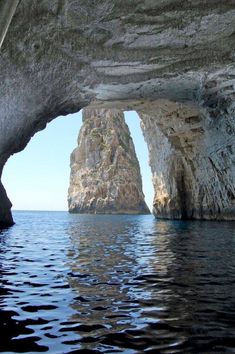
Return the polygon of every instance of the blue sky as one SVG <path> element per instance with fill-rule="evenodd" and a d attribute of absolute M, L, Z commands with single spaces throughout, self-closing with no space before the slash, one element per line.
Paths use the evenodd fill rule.
<path fill-rule="evenodd" d="M 67 194 L 70 170 L 69 166 L 70 160 L 70 154 L 76 146 L 78 133 L 82 124 L 81 112 L 63 117 L 59 117 L 47 125 L 46 129 L 36 134 L 30 141 L 25 150 L 12 156 L 8 161 L 4 169 L 2 179 L 7 192 L 15 210 L 67 210 Z M 134 143 L 136 148 L 136 152 L 140 163 L 145 197 L 148 205 L 152 210 L 153 189 L 151 179 L 151 172 L 148 163 L 148 154 L 147 147 L 140 128 L 140 123 L 138 115 L 134 112 L 125 112 L 126 121 L 129 126 Z"/>

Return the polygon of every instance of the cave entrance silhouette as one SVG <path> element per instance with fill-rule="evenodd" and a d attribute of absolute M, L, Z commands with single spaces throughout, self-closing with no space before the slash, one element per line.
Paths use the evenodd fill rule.
<path fill-rule="evenodd" d="M 13 206 L 12 210 L 67 210 L 67 194 L 69 183 L 69 176 L 70 172 L 69 163 L 69 158 L 71 153 L 76 146 L 77 137 L 82 125 L 81 111 L 64 117 L 58 117 L 47 125 L 45 129 L 39 132 L 33 137 L 24 150 L 12 156 L 4 167 L 2 180 Z M 148 149 L 140 127 L 140 119 L 138 115 L 135 111 L 125 112 L 125 120 L 129 127 L 139 162 L 141 171 L 143 188 L 147 205 L 148 204 L 150 211 L 152 210 L 153 190 L 151 169 L 148 164 Z"/>

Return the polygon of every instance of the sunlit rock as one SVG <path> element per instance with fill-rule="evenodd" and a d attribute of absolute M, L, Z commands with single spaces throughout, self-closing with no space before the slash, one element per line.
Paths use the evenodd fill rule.
<path fill-rule="evenodd" d="M 156 137 L 160 135 L 167 138 L 161 146 L 156 142 L 151 143 L 157 150 L 150 153 L 167 159 L 160 164 L 162 174 L 152 167 L 155 173 L 154 182 L 159 188 L 155 205 L 158 214 L 168 216 L 172 214 L 176 217 L 189 217 L 193 215 L 199 218 L 235 219 L 234 206 L 234 110 L 233 105 L 235 94 L 235 4 L 233 0 L 220 1 L 190 0 L 165 0 L 153 1 L 149 0 L 123 1 L 105 0 L 101 1 L 81 0 L 24 0 L 19 3 L 2 46 L 0 56 L 0 164 L 2 167 L 11 155 L 23 149 L 34 134 L 45 127 L 48 122 L 60 115 L 76 112 L 85 106 L 117 108 L 142 112 L 156 121 L 151 123 L 156 127 Z M 169 120 L 164 124 L 164 116 L 160 123 L 151 107 L 157 107 L 163 98 L 172 104 L 194 105 L 199 112 L 200 130 L 192 130 L 189 137 L 192 141 L 192 155 L 190 144 L 183 143 L 183 133 L 189 125 L 180 115 L 174 115 L 174 120 Z M 173 128 L 173 121 L 177 124 L 176 135 L 169 137 L 169 132 Z M 0 201 L 9 210 L 1 216 L 2 220 L 10 211 L 9 204 Z M 171 195 L 168 202 L 164 203 L 167 194 Z M 154 139 L 152 132 L 148 139 Z M 1 5 L 6 0 L 0 0 Z"/>
<path fill-rule="evenodd" d="M 152 170 L 155 195 L 153 209 L 154 214 L 159 218 L 182 219 L 232 220 L 235 218 L 235 147 L 234 143 L 235 135 L 235 106 L 233 102 L 227 101 L 224 110 L 222 106 L 218 109 L 219 102 L 210 110 L 199 110 L 194 106 L 185 106 L 169 102 L 162 102 L 154 111 L 147 113 L 140 113 L 144 135 L 149 149 L 150 165 Z"/>
<path fill-rule="evenodd" d="M 122 112 L 117 110 L 107 110 L 103 109 L 99 110 L 85 109 L 83 112 L 83 124 L 78 139 L 78 146 L 73 152 L 71 156 L 71 174 L 68 200 L 70 212 L 79 213 L 112 214 L 145 214 L 150 212 L 144 200 L 139 164 L 136 156 L 134 146 L 130 134 L 129 129 L 124 120 L 124 116 Z"/>

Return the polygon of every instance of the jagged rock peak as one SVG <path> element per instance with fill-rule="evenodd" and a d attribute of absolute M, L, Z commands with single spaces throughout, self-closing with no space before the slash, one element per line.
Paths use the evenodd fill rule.
<path fill-rule="evenodd" d="M 83 112 L 83 124 L 78 139 L 78 146 L 71 155 L 71 173 L 68 200 L 69 208 L 69 212 L 80 213 L 113 214 L 145 214 L 150 212 L 144 200 L 140 170 L 133 143 L 128 127 L 124 120 L 124 116 L 121 110 L 97 109 L 85 109 Z"/>

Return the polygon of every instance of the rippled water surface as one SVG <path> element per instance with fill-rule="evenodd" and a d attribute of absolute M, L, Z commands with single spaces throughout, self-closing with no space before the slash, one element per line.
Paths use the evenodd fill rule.
<path fill-rule="evenodd" d="M 235 223 L 157 221 L 151 216 L 106 216 L 70 215 L 65 212 L 15 212 L 16 225 L 0 233 L 0 352 L 96 353 L 235 353 Z"/>

